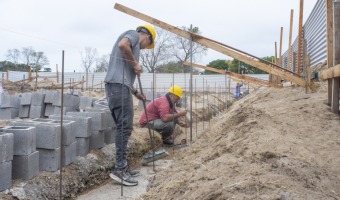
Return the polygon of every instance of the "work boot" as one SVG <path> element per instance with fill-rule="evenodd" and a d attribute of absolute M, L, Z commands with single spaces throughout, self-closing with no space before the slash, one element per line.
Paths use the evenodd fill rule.
<path fill-rule="evenodd" d="M 135 177 L 139 176 L 140 171 L 139 170 L 135 170 L 131 169 L 128 165 L 127 167 L 127 172 L 133 177 Z"/>
<path fill-rule="evenodd" d="M 133 179 L 129 172 L 128 173 L 127 168 L 123 168 L 125 169 L 119 170 L 115 169 L 111 174 L 110 172 L 110 178 L 111 178 L 118 183 L 122 184 L 126 186 L 133 186 L 138 185 L 138 181 Z"/>

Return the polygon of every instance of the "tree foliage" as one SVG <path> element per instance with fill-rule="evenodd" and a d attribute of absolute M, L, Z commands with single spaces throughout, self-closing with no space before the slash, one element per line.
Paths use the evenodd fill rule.
<path fill-rule="evenodd" d="M 49 60 L 48 60 L 47 56 L 45 56 L 44 52 L 39 52 L 35 51 L 32 47 L 23 47 L 21 51 L 17 49 L 9 49 L 6 56 L 9 61 L 5 62 L 7 61 L 2 62 L 2 66 L 1 66 L 3 70 L 22 71 L 28 71 L 31 67 L 34 71 L 37 70 L 41 70 L 44 66 L 49 64 Z"/>
<path fill-rule="evenodd" d="M 95 72 L 107 72 L 108 70 L 109 62 L 110 54 L 105 54 L 107 55 L 102 55 L 101 57 L 96 60 L 96 65 Z"/>
<path fill-rule="evenodd" d="M 228 62 L 227 64 L 226 60 L 223 60 L 219 59 L 217 60 L 211 61 L 207 66 L 222 70 L 227 70 L 229 69 Z M 218 72 L 208 71 L 210 70 L 206 70 L 205 69 L 204 74 L 215 74 Z"/>

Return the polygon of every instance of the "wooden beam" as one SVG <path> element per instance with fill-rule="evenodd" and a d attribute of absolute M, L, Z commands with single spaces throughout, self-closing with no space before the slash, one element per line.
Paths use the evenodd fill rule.
<path fill-rule="evenodd" d="M 334 36 L 334 45 L 333 49 L 334 55 L 334 65 L 336 65 L 340 64 L 340 1 L 336 0 L 338 1 L 333 1 L 333 14 L 334 14 L 333 19 L 333 23 L 334 32 L 333 30 Z M 332 94 L 331 111 L 334 113 L 339 114 L 339 95 L 340 81 L 340 77 L 336 77 L 332 79 Z"/>
<path fill-rule="evenodd" d="M 226 74 L 241 80 L 259 85 L 264 85 L 272 87 L 281 88 L 283 86 L 271 83 L 270 83 L 266 81 L 243 75 L 226 70 L 222 70 L 206 66 L 204 66 L 192 63 L 192 66 L 199 68 L 204 69 L 211 71 L 218 72 L 216 73 Z M 187 62 L 183 62 L 183 65 L 191 66 L 191 63 Z"/>
<path fill-rule="evenodd" d="M 297 57 L 298 55 L 297 64 L 298 72 L 299 76 L 301 74 L 302 52 L 302 36 L 303 20 L 303 5 L 304 1 L 302 0 L 300 0 L 299 16 L 299 20 L 298 37 L 298 53 Z"/>
<path fill-rule="evenodd" d="M 306 82 L 300 78 L 291 74 L 291 73 L 281 70 L 276 67 L 269 66 L 269 65 L 252 59 L 248 57 L 213 42 L 209 39 L 199 35 L 186 31 L 185 31 L 161 21 L 146 15 L 117 3 L 116 2 L 114 8 L 120 11 L 140 19 L 169 31 L 185 38 L 191 40 L 191 39 L 197 43 L 205 46 L 215 50 L 226 55 L 248 64 L 262 70 L 275 75 L 282 77 L 282 78 L 295 83 L 304 87 L 306 87 Z"/>
<path fill-rule="evenodd" d="M 334 64 L 333 57 L 334 59 L 333 50 L 333 0 L 326 0 L 326 22 L 327 40 L 327 62 L 328 68 L 330 68 L 335 65 Z M 329 107 L 331 105 L 332 93 L 332 80 L 329 79 L 328 82 L 328 103 Z"/>
<path fill-rule="evenodd" d="M 291 47 L 292 41 L 292 37 L 293 21 L 293 15 L 294 11 L 295 10 L 291 9 L 290 22 L 289 38 L 288 51 L 288 55 L 287 68 L 289 71 L 293 71 L 291 69 L 291 64 L 292 58 L 291 60 L 292 54 L 291 49 L 293 48 Z"/>
<path fill-rule="evenodd" d="M 335 78 L 336 77 L 340 77 L 340 64 L 336 65 L 336 66 L 326 69 L 323 70 L 318 73 L 319 80 L 325 81 L 329 79 Z"/>

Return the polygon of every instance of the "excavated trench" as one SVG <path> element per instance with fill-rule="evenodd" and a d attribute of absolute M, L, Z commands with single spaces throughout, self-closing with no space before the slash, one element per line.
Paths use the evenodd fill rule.
<path fill-rule="evenodd" d="M 90 192 L 108 184 L 112 184 L 109 175 L 114 163 L 114 144 L 110 144 L 100 149 L 94 150 L 84 157 L 77 157 L 76 162 L 63 168 L 62 175 L 62 199 L 75 199 L 79 196 Z M 17 199 L 21 200 L 32 199 L 60 199 L 60 170 L 54 172 L 40 172 L 38 176 L 28 181 L 14 180 L 11 189 L 0 192 L 0 199 L 8 200 Z M 208 104 L 206 100 L 204 104 L 202 96 L 198 95 L 192 108 L 192 127 L 194 137 L 193 140 L 203 131 L 202 124 L 209 122 L 215 116 L 217 116 L 232 104 L 234 100 L 225 102 L 224 99 L 219 99 L 220 95 L 208 95 L 211 100 Z M 129 144 L 129 163 L 134 167 L 140 168 L 141 164 L 141 157 L 145 154 L 150 151 L 149 145 L 150 141 L 147 129 L 138 128 L 136 123 L 141 112 L 137 105 L 135 105 L 135 110 L 134 129 Z M 175 135 L 179 142 L 182 138 L 189 138 L 189 131 L 176 126 Z M 156 145 L 160 140 L 160 136 L 156 133 L 154 138 Z M 148 168 L 144 173 L 153 175 Z M 162 166 L 168 166 L 170 162 L 164 162 Z M 145 191 L 148 182 L 144 182 L 145 188 L 140 191 Z M 212 101 L 215 97 L 217 101 Z M 218 102 L 217 105 L 213 103 Z M 187 116 L 188 120 L 191 118 Z M 85 197 L 79 199 L 86 199 Z"/>

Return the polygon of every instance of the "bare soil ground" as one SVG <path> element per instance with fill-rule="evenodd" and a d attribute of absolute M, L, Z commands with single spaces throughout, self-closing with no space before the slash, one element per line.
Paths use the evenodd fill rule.
<path fill-rule="evenodd" d="M 203 109 L 202 96 L 198 94 L 198 99 L 193 107 L 193 141 L 188 147 L 172 151 L 168 159 L 173 159 L 173 163 L 170 168 L 157 171 L 156 175 L 152 179 L 147 193 L 142 195 L 139 199 L 279 199 L 284 200 L 295 199 L 340 199 L 340 147 L 339 130 L 340 126 L 339 115 L 331 113 L 326 103 L 327 97 L 326 84 L 321 83 L 316 93 L 306 94 L 302 87 L 286 87 L 282 89 L 262 88 L 252 93 L 235 102 L 225 110 L 226 104 L 213 105 L 215 96 L 222 103 L 221 96 L 209 95 L 210 106 Z M 73 199 L 78 195 L 108 181 L 108 175 L 113 163 L 113 145 L 109 145 L 101 149 L 93 151 L 85 157 L 78 157 L 76 163 L 69 165 L 63 169 L 63 199 Z M 33 179 L 28 181 L 17 180 L 13 182 L 13 189 L 0 193 L 0 199 L 59 199 L 59 171 L 53 173 L 43 172 Z M 130 163 L 137 167 L 141 157 L 150 150 L 148 129 L 137 127 L 137 123 L 141 110 L 135 103 L 135 109 L 134 130 L 129 145 Z M 187 130 L 178 127 L 176 131 L 176 142 L 184 138 L 189 139 Z M 155 133 L 156 143 L 159 143 L 159 134 Z M 201 119 L 208 120 L 202 124 Z"/>
<path fill-rule="evenodd" d="M 188 148 L 178 151 L 175 159 L 171 167 L 156 174 L 148 190 L 140 199 L 282 199 L 340 199 L 340 147 L 339 130 L 340 126 L 339 115 L 331 113 L 329 108 L 326 104 L 327 94 L 325 85 L 322 84 L 316 93 L 306 94 L 303 88 L 297 87 L 288 87 L 280 90 L 276 89 L 260 89 L 238 101 L 219 119 Z"/>

